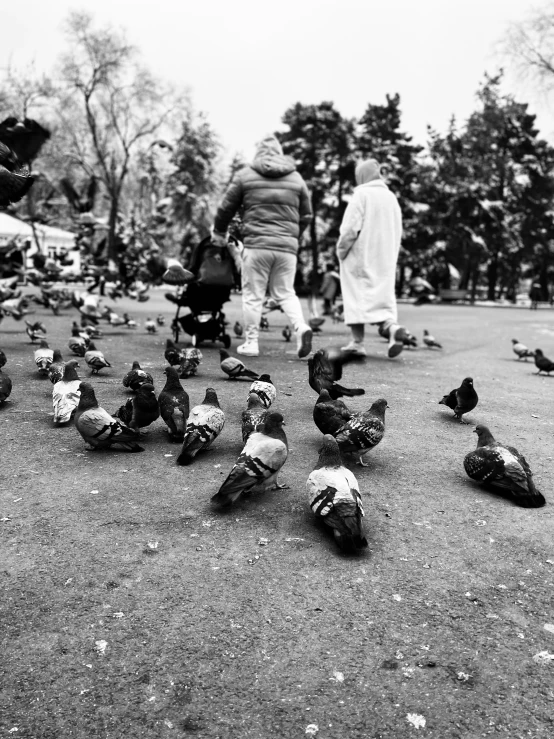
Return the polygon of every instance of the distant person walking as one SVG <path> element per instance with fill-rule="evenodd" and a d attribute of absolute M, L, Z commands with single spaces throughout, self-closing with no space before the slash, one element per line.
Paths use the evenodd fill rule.
<path fill-rule="evenodd" d="M 244 247 L 242 269 L 242 296 L 246 341 L 236 349 L 238 353 L 249 356 L 259 356 L 258 336 L 263 304 L 268 288 L 271 297 L 275 299 L 286 315 L 296 334 L 298 357 L 305 357 L 311 352 L 312 330 L 305 321 L 300 302 L 294 289 L 300 235 L 312 218 L 310 198 L 306 184 L 298 172 L 292 159 L 283 155 L 282 147 L 274 135 L 268 135 L 258 145 L 254 161 L 236 174 L 221 202 L 214 221 L 213 241 L 222 246 L 226 241 L 226 232 L 234 215 L 242 208 Z"/>
<path fill-rule="evenodd" d="M 405 328 L 398 325 L 395 291 L 396 269 L 402 234 L 402 217 L 398 202 L 381 177 L 380 166 L 376 160 L 370 159 L 359 163 L 355 173 L 357 186 L 344 214 L 336 251 L 340 262 L 340 276 L 344 307 L 344 318 L 351 331 L 352 339 L 342 350 L 360 355 L 366 355 L 364 344 L 365 324 L 381 325 L 389 337 L 388 357 L 393 358 L 399 355 L 404 347 L 403 338 L 409 335 Z"/>

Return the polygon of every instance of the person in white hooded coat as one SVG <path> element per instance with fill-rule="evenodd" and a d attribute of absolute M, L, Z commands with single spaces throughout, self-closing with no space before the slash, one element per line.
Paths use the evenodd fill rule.
<path fill-rule="evenodd" d="M 396 196 L 390 191 L 381 176 L 379 163 L 372 159 L 361 162 L 356 169 L 356 187 L 344 214 L 336 250 L 340 265 L 340 277 L 344 308 L 344 318 L 352 333 L 352 341 L 342 350 L 360 355 L 366 355 L 364 344 L 365 324 L 379 324 L 389 337 L 388 357 L 392 358 L 398 356 L 404 347 L 403 339 L 409 335 L 405 328 L 398 325 L 395 290 L 396 268 L 402 233 L 402 215 Z"/>

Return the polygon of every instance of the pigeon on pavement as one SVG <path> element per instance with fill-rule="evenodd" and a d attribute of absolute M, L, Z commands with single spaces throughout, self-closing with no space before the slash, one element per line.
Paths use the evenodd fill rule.
<path fill-rule="evenodd" d="M 445 395 L 439 403 L 445 405 L 454 410 L 455 418 L 459 419 L 460 423 L 465 423 L 462 417 L 475 408 L 478 402 L 478 396 L 473 385 L 473 379 L 467 376 L 462 382 L 461 386 L 453 390 L 447 395 Z"/>
<path fill-rule="evenodd" d="M 53 361 L 48 370 L 48 377 L 53 385 L 61 380 L 63 376 L 65 363 L 62 356 L 60 349 L 54 349 L 53 354 Z"/>
<path fill-rule="evenodd" d="M 100 450 L 115 446 L 129 452 L 143 452 L 144 448 L 138 445 L 139 433 L 129 428 L 98 405 L 93 386 L 88 383 L 81 381 L 80 386 L 81 395 L 74 419 L 76 428 L 86 442 L 95 450 Z"/>
<path fill-rule="evenodd" d="M 0 370 L 6 364 L 7 360 L 6 356 L 3 350 L 0 350 Z"/>
<path fill-rule="evenodd" d="M 254 393 L 259 396 L 266 409 L 270 407 L 276 398 L 277 390 L 271 379 L 269 374 L 262 374 L 259 378 L 252 383 L 249 390 L 249 394 Z"/>
<path fill-rule="evenodd" d="M 267 318 L 267 317 L 262 315 L 260 320 L 260 324 L 259 326 L 260 330 L 267 331 L 269 330 L 269 322 Z"/>
<path fill-rule="evenodd" d="M 524 344 L 520 342 L 516 339 L 512 339 L 513 349 L 514 352 L 517 356 L 518 360 L 524 358 L 526 362 L 528 357 L 535 357 L 534 353 L 530 350 Z"/>
<path fill-rule="evenodd" d="M 151 318 L 147 318 L 144 325 L 147 332 L 153 334 L 157 333 L 158 329 L 156 323 Z"/>
<path fill-rule="evenodd" d="M 105 358 L 102 352 L 98 350 L 93 342 L 90 342 L 87 350 L 85 353 L 84 358 L 86 363 L 91 369 L 93 374 L 97 374 L 103 368 L 112 366 Z"/>
<path fill-rule="evenodd" d="M 251 392 L 248 397 L 248 402 L 247 407 L 242 413 L 241 418 L 242 438 L 244 444 L 249 437 L 256 429 L 258 425 L 266 419 L 268 412 L 264 403 L 257 393 Z"/>
<path fill-rule="evenodd" d="M 184 379 L 196 375 L 198 367 L 203 358 L 201 351 L 197 347 L 191 346 L 193 347 L 186 347 L 181 354 L 181 360 L 179 370 L 179 377 Z"/>
<path fill-rule="evenodd" d="M 39 341 L 46 338 L 47 331 L 43 323 L 38 321 L 33 323 L 28 322 L 25 318 L 26 332 L 30 339 L 32 343 Z"/>
<path fill-rule="evenodd" d="M 278 474 L 288 457 L 288 446 L 286 436 L 283 429 L 283 417 L 280 413 L 269 412 L 265 421 L 249 437 L 242 451 L 228 476 L 217 493 L 212 497 L 212 501 L 219 506 L 224 507 L 231 505 L 244 493 L 265 490 L 273 486 L 278 489 L 286 487 L 277 483 Z"/>
<path fill-rule="evenodd" d="M 69 422 L 78 405 L 80 397 L 80 386 L 81 382 L 77 373 L 78 361 L 71 359 L 64 365 L 62 378 L 54 385 L 52 393 L 54 416 L 53 420 L 55 425 L 65 424 Z"/>
<path fill-rule="evenodd" d="M 319 395 L 324 388 L 328 391 L 332 399 L 336 399 L 343 396 L 352 397 L 365 394 L 365 389 L 351 389 L 341 386 L 336 382 L 342 378 L 342 368 L 344 364 L 354 361 L 360 361 L 360 358 L 353 355 L 336 350 L 318 349 L 312 357 L 308 359 L 309 379 L 309 384 L 316 392 Z"/>
<path fill-rule="evenodd" d="M 40 347 L 34 351 L 34 359 L 38 369 L 39 374 L 47 377 L 49 368 L 53 361 L 53 351 L 49 348 L 46 340 L 42 339 L 40 343 Z"/>
<path fill-rule="evenodd" d="M 11 378 L 0 369 L 0 406 L 3 405 L 11 393 L 12 389 L 12 383 Z"/>
<path fill-rule="evenodd" d="M 122 381 L 123 386 L 132 390 L 135 391 L 142 385 L 146 383 L 154 384 L 153 378 L 150 374 L 142 369 L 139 362 L 135 360 L 132 365 L 132 369 L 125 375 Z"/>
<path fill-rule="evenodd" d="M 205 397 L 201 404 L 194 407 L 191 411 L 187 422 L 183 444 L 180 454 L 176 461 L 178 465 L 189 465 L 199 452 L 207 450 L 219 435 L 224 427 L 225 415 L 219 404 L 216 392 L 213 388 L 207 388 Z"/>
<path fill-rule="evenodd" d="M 169 337 L 166 341 L 166 348 L 164 354 L 164 356 L 169 365 L 173 366 L 180 364 L 182 357 L 181 351 Z"/>
<path fill-rule="evenodd" d="M 341 453 L 349 453 L 358 456 L 358 465 L 367 466 L 363 461 L 363 456 L 378 444 L 383 438 L 385 431 L 385 411 L 389 407 L 385 399 L 377 399 L 368 410 L 360 413 L 353 413 L 351 417 L 335 435 Z"/>
<path fill-rule="evenodd" d="M 144 383 L 137 388 L 135 396 L 128 399 L 125 405 L 121 406 L 114 415 L 124 422 L 128 427 L 134 430 L 138 430 L 150 425 L 159 417 L 160 413 L 158 402 L 154 390 L 154 386 L 150 383 Z"/>
<path fill-rule="evenodd" d="M 323 438 L 323 443 L 319 453 L 318 463 L 307 479 L 306 487 L 310 506 L 315 515 L 323 519 L 324 523 L 332 529 L 336 542 L 343 551 L 351 552 L 368 546 L 363 524 L 364 511 L 358 483 L 352 472 L 342 464 L 339 448 L 336 439 L 327 433 Z"/>
<path fill-rule="evenodd" d="M 438 342 L 436 340 L 425 328 L 424 333 L 423 340 L 424 344 L 429 348 L 433 348 L 433 347 L 437 348 L 442 349 L 442 345 Z"/>
<path fill-rule="evenodd" d="M 168 367 L 164 370 L 167 380 L 158 398 L 158 401 L 161 417 L 168 427 L 171 441 L 183 441 L 186 426 L 189 413 L 189 397 L 187 393 L 180 383 L 178 373 L 176 369 L 172 367 Z"/>
<path fill-rule="evenodd" d="M 318 429 L 324 434 L 330 434 L 333 436 L 340 430 L 351 417 L 352 413 L 341 399 L 333 400 L 327 390 L 322 390 L 314 406 L 313 413 L 313 419 Z"/>
<path fill-rule="evenodd" d="M 234 333 L 236 337 L 242 337 L 244 330 L 242 325 L 240 321 L 236 321 L 233 328 Z"/>
<path fill-rule="evenodd" d="M 68 346 L 71 352 L 75 355 L 80 357 L 84 357 L 90 343 L 90 338 L 84 339 L 80 334 L 79 327 L 72 328 L 72 335 L 68 342 Z"/>
<path fill-rule="evenodd" d="M 282 331 L 282 335 L 286 342 L 290 342 L 292 337 L 292 332 L 289 326 L 287 325 Z"/>
<path fill-rule="evenodd" d="M 469 477 L 489 488 L 499 491 L 511 499 L 517 505 L 528 508 L 537 508 L 545 505 L 545 499 L 535 486 L 531 470 L 525 458 L 513 447 L 507 446 L 496 441 L 488 428 L 479 424 L 473 431 L 478 434 L 477 448 L 464 457 L 464 468 Z"/>
<path fill-rule="evenodd" d="M 551 371 L 554 371 L 554 363 L 549 358 L 545 357 L 541 349 L 535 349 L 535 364 L 538 369 L 538 372 L 532 374 L 540 374 L 541 372 L 545 372 L 549 375 Z"/>
<path fill-rule="evenodd" d="M 242 361 L 237 358 L 232 356 L 224 349 L 220 349 L 220 366 L 223 372 L 231 379 L 235 379 L 241 377 L 258 378 L 258 374 L 247 368 Z"/>

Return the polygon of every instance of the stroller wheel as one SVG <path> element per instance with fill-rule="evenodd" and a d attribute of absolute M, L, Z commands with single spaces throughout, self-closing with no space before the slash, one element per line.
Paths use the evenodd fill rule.
<path fill-rule="evenodd" d="M 231 345 L 231 338 L 228 334 L 224 334 L 221 339 L 222 342 L 225 349 L 229 349 Z"/>
<path fill-rule="evenodd" d="M 193 334 L 191 338 L 191 342 L 192 346 L 196 347 L 198 342 L 197 338 L 197 335 L 195 334 Z"/>

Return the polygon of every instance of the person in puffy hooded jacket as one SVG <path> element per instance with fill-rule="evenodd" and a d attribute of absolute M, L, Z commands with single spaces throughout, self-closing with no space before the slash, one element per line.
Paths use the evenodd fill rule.
<path fill-rule="evenodd" d="M 236 213 L 242 210 L 244 247 L 242 269 L 242 294 L 246 341 L 236 349 L 238 353 L 249 356 L 259 355 L 258 336 L 263 304 L 268 287 L 272 297 L 277 301 L 296 332 L 298 357 L 305 357 L 311 352 L 312 331 L 305 321 L 300 302 L 294 289 L 300 234 L 311 221 L 312 213 L 309 192 L 292 159 L 284 155 L 281 145 L 275 136 L 269 134 L 259 143 L 253 163 L 240 170 L 233 179 L 216 213 L 213 230 L 213 243 L 225 245 L 227 227 Z"/>

